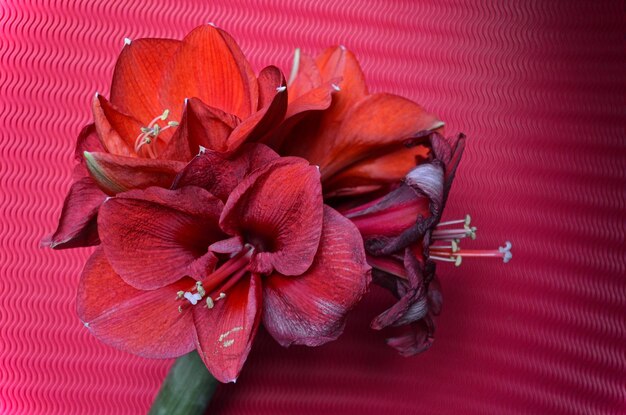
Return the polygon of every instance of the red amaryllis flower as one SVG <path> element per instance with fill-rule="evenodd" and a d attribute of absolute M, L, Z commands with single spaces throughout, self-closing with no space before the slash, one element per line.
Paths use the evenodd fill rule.
<path fill-rule="evenodd" d="M 441 128 L 444 124 L 413 101 L 391 94 L 369 94 L 360 66 L 354 55 L 343 46 L 330 48 L 314 59 L 306 55 L 297 53 L 292 80 L 289 85 L 290 108 L 298 103 L 298 97 L 319 94 L 330 85 L 334 91 L 330 107 L 324 111 L 307 111 L 287 121 L 281 132 L 276 135 L 273 143 L 282 155 L 296 155 L 307 159 L 312 163 L 320 166 L 325 197 L 355 195 L 387 188 L 401 180 L 410 169 L 427 156 L 427 147 L 414 145 L 407 147 L 406 142 L 418 134 Z"/>
<path fill-rule="evenodd" d="M 266 67 L 257 77 L 234 40 L 225 32 L 210 25 L 195 28 L 181 41 L 166 39 L 150 39 L 128 40 L 118 59 L 113 76 L 110 101 L 97 93 L 93 103 L 94 125 L 87 126 L 79 136 L 76 151 L 80 172 L 66 199 L 57 230 L 47 242 L 53 249 L 98 244 L 95 222 L 99 206 L 105 198 L 124 191 L 152 186 L 169 187 L 178 171 L 203 147 L 222 151 L 233 150 L 246 141 L 258 141 L 277 124 L 283 120 L 287 106 L 285 79 L 276 67 Z M 85 165 L 91 174 L 86 175 Z"/>
<path fill-rule="evenodd" d="M 122 193 L 102 204 L 98 222 L 102 246 L 95 252 L 84 269 L 78 296 L 78 313 L 91 332 L 103 341 L 124 350 L 146 357 L 175 357 L 196 349 L 213 375 L 222 382 L 235 381 L 250 350 L 251 344 L 261 320 L 272 336 L 282 345 L 299 344 L 315 346 L 336 338 L 342 332 L 345 313 L 361 298 L 370 277 L 359 231 L 350 221 L 323 203 L 318 169 L 299 158 L 279 158 L 270 150 L 257 144 L 229 153 L 206 151 L 194 160 L 176 181 L 178 188 L 171 190 L 154 187 Z M 191 183 L 201 184 L 205 179 L 224 200 Z M 212 180 L 226 171 L 232 172 L 233 180 Z M 205 172 L 208 164 L 216 167 L 210 175 Z"/>

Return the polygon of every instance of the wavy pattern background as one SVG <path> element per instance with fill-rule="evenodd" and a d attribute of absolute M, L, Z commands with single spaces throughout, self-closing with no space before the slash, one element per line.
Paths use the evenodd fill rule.
<path fill-rule="evenodd" d="M 466 261 L 461 268 L 439 267 L 446 300 L 434 348 L 425 354 L 408 360 L 394 355 L 366 324 L 389 299 L 376 292 L 355 312 L 341 341 L 313 350 L 301 348 L 281 349 L 262 333 L 238 384 L 220 387 L 210 413 L 228 414 L 349 413 L 546 413 L 550 414 L 626 413 L 626 224 L 626 57 L 624 47 L 623 3 L 617 2 L 461 1 L 401 1 L 365 0 L 357 2 L 267 0 L 195 1 L 125 1 L 9 0 L 1 3 L 0 138 L 0 412 L 8 414 L 144 414 L 171 362 L 139 359 L 102 346 L 88 335 L 74 315 L 74 293 L 87 250 L 54 252 L 38 248 L 39 238 L 53 230 L 71 175 L 71 159 L 76 133 L 90 118 L 88 103 L 96 90 L 107 94 L 112 67 L 126 37 L 181 37 L 197 24 L 212 21 L 231 32 L 257 67 L 275 61 L 287 70 L 292 49 L 298 45 L 311 53 L 340 42 L 357 52 L 373 91 L 391 91 L 421 102 L 447 122 L 449 132 L 463 131 L 471 138 L 446 214 L 452 218 L 470 211 L 481 230 L 476 246 L 494 246 L 509 238 L 514 242 L 514 260 L 508 265 Z"/>

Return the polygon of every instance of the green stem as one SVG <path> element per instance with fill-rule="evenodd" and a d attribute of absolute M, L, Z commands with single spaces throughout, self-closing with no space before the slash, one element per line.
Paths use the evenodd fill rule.
<path fill-rule="evenodd" d="M 149 411 L 149 415 L 167 415 L 187 414 L 192 415 L 196 414 L 204 415 L 218 382 L 209 372 L 197 353 L 194 351 L 186 355 L 179 357 L 171 368 L 162 386 Z"/>

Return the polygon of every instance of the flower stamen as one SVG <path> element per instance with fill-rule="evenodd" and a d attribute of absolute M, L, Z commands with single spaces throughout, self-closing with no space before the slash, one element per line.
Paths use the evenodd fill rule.
<path fill-rule="evenodd" d="M 135 141 L 135 152 L 138 153 L 144 145 L 148 145 L 147 150 L 150 157 L 155 158 L 157 157 L 156 150 L 156 145 L 160 134 L 167 129 L 179 126 L 178 121 L 170 121 L 163 127 L 156 122 L 160 121 L 164 121 L 168 119 L 170 112 L 167 108 L 163 113 L 151 120 L 147 127 L 141 127 L 141 134 L 139 134 Z M 154 143 L 154 146 L 150 145 Z"/>

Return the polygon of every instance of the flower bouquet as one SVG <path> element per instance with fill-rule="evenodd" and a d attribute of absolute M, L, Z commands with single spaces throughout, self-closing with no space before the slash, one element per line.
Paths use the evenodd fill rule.
<path fill-rule="evenodd" d="M 92 103 L 93 122 L 80 132 L 76 147 L 75 178 L 64 203 L 57 230 L 44 242 L 53 249 L 97 246 L 83 269 L 77 296 L 77 311 L 86 328 L 98 339 L 118 349 L 148 358 L 178 358 L 153 405 L 153 413 L 203 413 L 216 382 L 236 382 L 261 324 L 279 344 L 317 346 L 336 339 L 343 332 L 346 316 L 365 294 L 371 281 L 389 290 L 398 301 L 371 321 L 372 329 L 398 328 L 385 342 L 406 357 L 430 348 L 442 299 L 435 272 L 437 261 L 459 265 L 464 257 L 511 258 L 510 242 L 495 250 L 468 250 L 460 247 L 461 240 L 477 236 L 469 217 L 441 223 L 442 214 L 466 142 L 463 135 L 445 139 L 442 121 L 411 100 L 385 93 L 369 94 L 357 58 L 343 46 L 330 48 L 314 58 L 297 50 L 288 80 L 276 66 L 267 66 L 257 76 L 231 36 L 210 24 L 193 29 L 182 41 L 166 39 L 127 39 L 116 65 L 108 99 L 97 92 Z"/>

